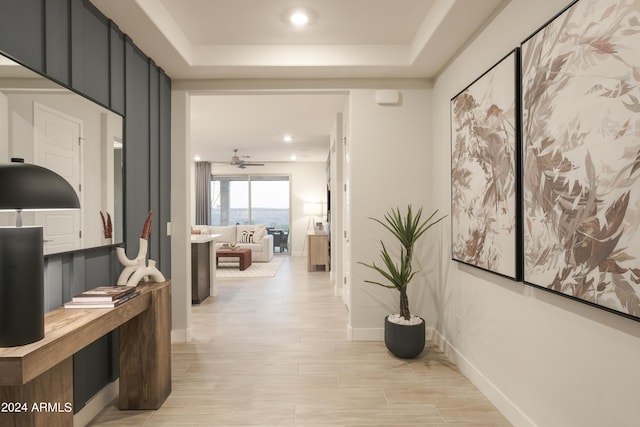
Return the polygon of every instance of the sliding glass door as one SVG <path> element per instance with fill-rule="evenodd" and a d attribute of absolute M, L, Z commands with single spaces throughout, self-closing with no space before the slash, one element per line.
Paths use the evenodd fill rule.
<path fill-rule="evenodd" d="M 269 230 L 279 230 L 288 233 L 290 220 L 290 185 L 289 176 L 247 175 L 240 176 L 213 176 L 211 188 L 212 212 L 212 225 L 257 224 L 265 224 Z"/>
<path fill-rule="evenodd" d="M 267 227 L 289 231 L 289 202 L 290 198 L 289 187 L 289 178 L 280 176 L 250 176 L 250 208 L 251 222 L 255 224 L 265 224 Z"/>

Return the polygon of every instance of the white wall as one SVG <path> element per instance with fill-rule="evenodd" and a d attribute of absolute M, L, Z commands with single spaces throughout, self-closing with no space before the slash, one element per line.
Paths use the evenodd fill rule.
<path fill-rule="evenodd" d="M 320 202 L 324 205 L 322 218 L 316 216 L 316 220 L 326 222 L 326 188 L 327 178 L 325 162 L 293 162 L 289 163 L 268 163 L 261 167 L 253 167 L 249 169 L 239 169 L 234 166 L 213 165 L 212 174 L 228 175 L 257 174 L 289 176 L 291 196 L 290 204 L 291 219 L 290 240 L 290 254 L 299 256 L 304 254 L 303 249 L 309 223 L 309 217 L 303 214 L 303 206 L 305 202 Z M 192 194 L 192 205 L 195 206 L 195 198 Z M 310 231 L 313 229 L 311 225 Z"/>
<path fill-rule="evenodd" d="M 343 126 L 343 114 L 338 112 L 330 137 L 330 182 L 331 198 L 330 202 L 332 219 L 331 218 L 330 230 L 332 242 L 331 247 L 331 270 L 330 277 L 334 287 L 335 296 L 343 296 L 343 279 L 344 275 L 343 262 L 343 254 L 344 228 L 343 221 L 340 220 L 344 210 L 343 201 L 344 188 L 343 169 L 344 149 Z"/>
<path fill-rule="evenodd" d="M 640 419 L 640 406 L 637 401 L 640 381 L 640 323 L 602 310 L 450 261 L 449 223 L 448 219 L 439 256 L 436 285 L 433 289 L 441 316 L 435 325 L 443 345 L 461 368 L 498 406 L 516 426 L 570 427 L 637 426 Z M 568 0 L 512 0 L 485 30 L 481 32 L 436 79 L 433 92 L 433 122 L 432 195 L 434 204 L 449 211 L 450 201 L 450 155 L 449 100 L 568 4 Z"/>
<path fill-rule="evenodd" d="M 190 113 L 189 93 L 182 91 L 172 90 L 171 107 L 171 222 L 170 230 L 171 236 L 171 245 L 172 297 L 171 301 L 172 319 L 172 342 L 189 342 L 192 337 L 192 317 L 191 305 L 192 301 L 191 284 L 191 245 L 190 241 L 191 211 L 191 192 L 186 190 L 192 187 L 192 163 L 190 157 L 191 140 L 189 123 Z"/>
<path fill-rule="evenodd" d="M 380 280 L 374 272 L 358 264 L 359 261 L 368 262 L 379 260 L 379 239 L 391 242 L 387 231 L 367 217 L 382 218 L 390 207 L 400 207 L 403 211 L 409 203 L 415 208 L 423 206 L 426 214 L 436 205 L 431 202 L 431 157 L 432 147 L 431 130 L 431 89 L 401 89 L 402 104 L 394 106 L 380 106 L 375 103 L 375 90 L 360 89 L 351 91 L 349 106 L 350 182 L 351 206 L 351 278 L 350 332 L 353 340 L 381 339 L 383 335 L 384 316 L 398 311 L 399 292 L 364 283 L 365 279 Z M 423 244 L 416 247 L 416 258 L 420 272 L 411 284 L 409 290 L 410 306 L 414 313 L 429 319 L 434 317 L 424 285 L 432 279 L 424 252 L 434 235 L 423 238 Z"/>

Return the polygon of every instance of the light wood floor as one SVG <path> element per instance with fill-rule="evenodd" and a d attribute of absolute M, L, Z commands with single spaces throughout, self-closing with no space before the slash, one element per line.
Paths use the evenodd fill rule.
<path fill-rule="evenodd" d="M 174 344 L 172 348 L 172 394 L 158 411 L 118 411 L 114 402 L 95 418 L 91 425 L 150 426 L 295 425 L 368 426 L 505 427 L 511 425 L 434 345 L 430 344 L 420 357 L 409 361 L 398 359 L 388 353 L 382 342 L 347 342 L 347 312 L 341 298 L 334 296 L 327 272 L 306 273 L 306 258 L 286 256 L 275 279 L 227 279 L 218 281 L 218 295 L 193 308 L 194 341 L 186 344 Z"/>

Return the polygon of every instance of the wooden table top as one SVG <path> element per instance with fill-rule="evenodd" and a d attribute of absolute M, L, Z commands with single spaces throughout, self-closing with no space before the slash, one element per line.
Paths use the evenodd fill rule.
<path fill-rule="evenodd" d="M 238 248 L 233 250 L 229 249 L 222 249 L 222 248 L 216 250 L 216 255 L 219 256 L 224 256 L 238 254 L 242 254 L 251 253 L 251 249 L 249 248 Z"/>
<path fill-rule="evenodd" d="M 53 367 L 102 336 L 118 327 L 149 308 L 151 304 L 151 290 L 157 287 L 170 286 L 169 281 L 160 283 L 141 283 L 136 287 L 141 291 L 140 295 L 114 308 L 96 309 L 66 309 L 62 307 L 45 313 L 45 336 L 42 340 L 21 346 L 11 347 L 0 347 L 0 385 L 15 385 L 24 384 L 44 372 Z"/>

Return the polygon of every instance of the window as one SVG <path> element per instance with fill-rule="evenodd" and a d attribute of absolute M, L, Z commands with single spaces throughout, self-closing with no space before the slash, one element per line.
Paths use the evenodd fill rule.
<path fill-rule="evenodd" d="M 249 187 L 248 177 L 213 177 L 211 188 L 211 196 L 212 206 L 211 219 L 212 225 L 225 225 L 246 224 L 250 224 L 248 191 Z"/>
<path fill-rule="evenodd" d="M 212 194 L 212 225 L 257 224 L 264 224 L 268 227 L 289 232 L 290 211 L 290 184 L 288 176 L 270 176 L 248 175 L 246 176 L 213 176 L 211 188 Z"/>

